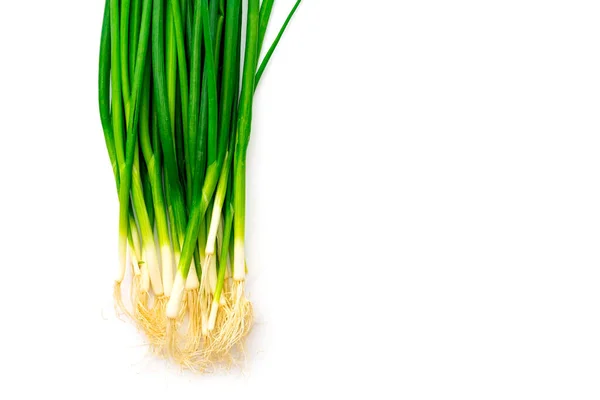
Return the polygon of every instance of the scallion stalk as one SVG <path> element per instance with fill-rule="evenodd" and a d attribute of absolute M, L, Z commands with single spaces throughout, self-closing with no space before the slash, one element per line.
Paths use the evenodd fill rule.
<path fill-rule="evenodd" d="M 235 211 L 234 222 L 234 280 L 239 281 L 245 280 L 245 228 L 246 184 L 246 155 L 250 137 L 252 118 L 253 97 L 255 85 L 255 78 L 258 55 L 259 2 L 258 0 L 248 0 L 248 14 L 244 63 L 242 79 L 242 90 L 240 98 L 240 111 L 236 141 L 234 168 L 235 172 L 234 189 L 234 207 Z"/>

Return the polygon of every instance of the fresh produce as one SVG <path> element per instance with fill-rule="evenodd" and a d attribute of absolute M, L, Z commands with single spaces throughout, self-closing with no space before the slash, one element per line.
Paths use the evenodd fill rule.
<path fill-rule="evenodd" d="M 259 63 L 274 0 L 183 0 L 106 0 L 100 47 L 99 78 L 99 109 L 107 149 L 115 180 L 119 203 L 118 244 L 118 268 L 113 291 L 117 310 L 129 316 L 147 337 L 153 351 L 191 369 L 204 370 L 236 357 L 252 325 L 252 306 L 245 294 L 246 260 L 245 230 L 246 156 L 251 134 L 254 93 L 265 69 L 287 26 L 301 1 L 297 1 L 273 43 Z M 242 42 L 242 19 L 246 21 L 246 42 Z M 129 270 L 132 285 L 124 285 Z"/>

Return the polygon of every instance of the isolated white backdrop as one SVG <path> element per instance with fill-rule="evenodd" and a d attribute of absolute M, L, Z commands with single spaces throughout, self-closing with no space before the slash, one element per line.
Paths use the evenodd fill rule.
<path fill-rule="evenodd" d="M 249 158 L 248 208 L 249 288 L 257 316 L 249 347 L 250 362 L 244 372 L 195 377 L 149 355 L 134 327 L 114 317 L 111 297 L 116 255 L 117 202 L 96 106 L 97 57 L 103 1 L 51 1 L 0 2 L 0 238 L 2 287 L 0 291 L 0 398 L 60 397 L 119 398 L 258 398 L 310 398 L 333 397 L 425 399 L 596 399 L 600 398 L 600 186 L 600 3 L 593 1 L 450 1 L 304 0 L 256 93 L 254 128 Z M 272 28 L 281 23 L 294 0 L 276 1 Z"/>

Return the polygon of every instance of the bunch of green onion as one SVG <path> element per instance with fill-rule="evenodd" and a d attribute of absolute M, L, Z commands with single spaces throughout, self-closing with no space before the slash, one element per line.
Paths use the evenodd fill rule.
<path fill-rule="evenodd" d="M 252 324 L 252 308 L 244 293 L 246 269 L 245 254 L 245 215 L 246 155 L 250 137 L 254 92 L 275 48 L 299 4 L 298 0 L 263 59 L 259 60 L 274 0 L 249 0 L 242 5 L 242 0 L 106 0 L 100 50 L 99 77 L 99 108 L 107 148 L 115 179 L 119 202 L 119 265 L 114 294 L 118 309 L 130 316 L 147 336 L 154 350 L 192 368 L 200 368 L 229 355 L 234 348 L 242 343 Z M 131 310 L 124 304 L 121 285 L 128 270 L 132 271 Z M 246 15 L 246 37 L 242 44 L 242 20 Z"/>

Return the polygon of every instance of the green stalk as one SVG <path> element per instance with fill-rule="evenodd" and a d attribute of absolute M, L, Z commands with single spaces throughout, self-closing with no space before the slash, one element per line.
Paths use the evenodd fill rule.
<path fill-rule="evenodd" d="M 121 74 L 119 42 L 119 0 L 110 0 L 110 31 L 111 73 L 112 83 L 110 89 L 110 96 L 112 99 L 112 120 L 115 148 L 116 159 L 119 166 L 123 165 L 125 160 L 124 145 L 124 137 L 123 104 L 121 80 Z"/>
<path fill-rule="evenodd" d="M 152 118 L 150 106 L 151 72 L 151 68 L 150 63 L 147 63 L 144 79 L 144 92 L 141 103 L 139 127 L 140 127 L 140 148 L 145 162 L 148 167 L 149 173 L 153 172 L 150 166 L 155 156 L 155 151 L 153 148 L 153 138 L 150 131 L 150 122 Z M 156 153 L 160 153 L 159 149 Z"/>
<path fill-rule="evenodd" d="M 135 253 L 138 262 L 142 260 L 141 243 L 139 235 L 138 230 L 134 217 L 130 214 L 129 221 L 129 227 L 130 225 L 129 234 L 129 243 L 130 247 Z"/>
<path fill-rule="evenodd" d="M 144 255 L 144 260 L 148 267 L 148 271 L 150 275 L 150 281 L 155 295 L 160 297 L 163 293 L 163 287 L 156 252 L 153 233 L 153 229 L 147 212 L 142 212 L 137 214 L 140 232 L 142 239 L 142 247 Z M 144 190 L 141 181 L 140 171 L 137 164 L 133 163 L 131 171 L 132 178 L 131 187 L 131 192 L 134 204 L 141 204 L 146 211 L 146 206 L 144 200 Z"/>
<path fill-rule="evenodd" d="M 200 110 L 198 126 L 199 128 L 196 141 L 195 149 L 195 156 L 192 161 L 195 165 L 192 171 L 192 187 L 191 185 L 192 196 L 199 196 L 204 184 L 204 179 L 207 166 L 207 158 L 208 114 L 208 86 L 207 81 L 209 72 L 207 69 L 205 54 L 203 79 L 201 89 Z M 212 2 L 209 11 L 210 29 L 211 37 L 216 25 L 218 11 L 216 2 Z M 202 16 L 201 0 L 196 0 L 195 10 L 200 10 Z"/>
<path fill-rule="evenodd" d="M 178 148 L 182 142 L 177 140 L 177 111 L 176 107 L 177 103 L 177 67 L 178 63 L 177 54 L 177 48 L 175 34 L 175 23 L 173 13 L 173 7 L 167 6 L 165 11 L 161 8 L 161 20 L 160 24 L 162 25 L 162 15 L 166 14 L 166 31 L 165 35 L 166 47 L 166 79 L 168 102 L 168 108 L 170 116 L 170 129 L 169 133 L 172 143 L 174 164 L 170 167 L 175 169 L 166 174 L 167 193 L 169 193 L 169 197 L 173 196 L 169 202 L 169 211 L 172 223 L 172 233 L 173 247 L 179 252 L 181 238 L 185 229 L 186 220 L 185 216 L 184 189 L 180 182 L 180 164 L 186 163 L 178 154 Z M 171 187 L 179 187 L 171 194 Z M 165 164 L 170 162 L 165 154 Z M 161 142 L 162 140 L 162 128 L 159 128 L 161 133 Z M 153 48 L 153 61 L 154 59 L 154 46 Z M 161 33 L 163 29 L 161 25 Z M 177 198 L 181 195 L 181 199 Z"/>
<path fill-rule="evenodd" d="M 224 36 L 225 24 L 225 12 L 224 5 L 221 0 L 218 13 L 216 25 L 215 48 L 215 70 L 217 85 L 217 92 L 219 96 L 219 100 L 220 102 L 221 88 L 223 83 L 222 72 L 222 64 Z M 217 157 L 219 157 L 218 146 L 220 139 L 220 133 L 217 139 Z"/>
<path fill-rule="evenodd" d="M 147 159 L 148 154 L 152 155 L 152 149 L 149 138 L 150 106 L 150 72 L 151 70 L 150 63 L 146 62 L 143 85 L 143 91 L 141 97 L 139 125 L 139 135 L 140 151 L 136 152 L 134 163 L 134 168 L 138 167 L 141 171 L 142 181 L 144 192 L 144 200 L 147 207 L 147 211 L 151 226 L 154 227 L 157 211 L 153 203 L 153 186 L 151 166 Z M 139 158 L 139 154 L 141 150 L 145 162 L 140 165 Z"/>
<path fill-rule="evenodd" d="M 157 150 L 151 162 L 152 167 L 153 195 L 153 199 L 156 211 L 157 228 L 159 244 L 161 247 L 161 252 L 166 248 L 171 247 L 171 244 L 169 236 L 169 230 L 167 216 L 168 215 L 165 207 L 162 181 L 161 166 L 161 151 Z M 158 130 L 153 127 L 153 134 L 158 140 Z M 172 280 L 172 269 L 171 271 L 171 282 Z"/>
<path fill-rule="evenodd" d="M 211 116 L 210 103 L 210 99 L 211 95 L 210 90 L 213 86 L 209 80 L 213 80 L 215 83 L 214 87 L 216 87 L 216 64 L 214 56 L 215 52 L 215 45 L 216 29 L 218 13 L 218 2 L 212 0 L 209 11 L 208 6 L 202 7 L 205 48 L 206 49 L 203 82 L 203 90 L 201 102 L 201 107 L 202 111 L 200 124 L 202 129 L 206 127 L 207 151 L 206 155 L 207 159 L 207 165 L 209 166 L 217 159 L 217 130 L 209 128 Z M 210 59 L 208 52 L 210 48 L 211 54 Z M 211 65 L 208 65 L 210 61 Z"/>
<path fill-rule="evenodd" d="M 205 83 L 207 87 L 208 101 L 208 164 L 209 166 L 215 162 L 217 157 L 217 139 L 218 127 L 216 122 L 218 117 L 217 89 L 214 46 L 215 42 L 215 29 L 210 29 L 208 14 L 208 0 L 202 0 L 202 6 L 204 31 L 204 37 L 206 52 L 205 64 L 206 72 L 206 76 Z M 215 0 L 212 4 L 216 4 Z"/>
<path fill-rule="evenodd" d="M 265 56 L 256 74 L 255 82 L 255 86 L 257 86 L 267 65 L 268 65 L 269 61 L 286 29 L 293 16 L 300 4 L 302 0 L 298 0 L 286 19 L 276 38 Z"/>
<path fill-rule="evenodd" d="M 141 17 L 142 5 L 141 0 L 132 0 L 130 13 L 131 15 L 130 19 L 129 52 L 129 75 L 132 76 L 134 75 L 135 61 L 135 57 L 137 53 L 137 47 L 139 39 L 139 33 L 141 22 Z"/>
<path fill-rule="evenodd" d="M 264 0 L 261 5 L 260 9 L 259 20 L 259 29 L 258 50 L 258 54 L 260 54 L 268 26 L 272 10 L 274 4 L 274 0 Z"/>
<path fill-rule="evenodd" d="M 121 66 L 121 71 L 123 92 L 123 96 L 125 100 L 125 108 L 127 111 L 130 95 L 129 66 L 128 61 L 129 57 L 128 40 L 129 36 L 130 0 L 121 0 L 120 38 Z"/>
<path fill-rule="evenodd" d="M 164 202 L 161 163 L 161 153 L 158 140 L 158 129 L 156 121 L 156 112 L 154 111 L 151 117 L 150 106 L 150 65 L 148 64 L 146 69 L 145 80 L 145 95 L 142 100 L 140 120 L 140 140 L 142 151 L 148 170 L 148 174 L 150 182 L 152 203 L 153 203 L 161 257 L 162 273 L 162 278 L 165 295 L 169 296 L 172 288 L 173 272 L 173 254 L 170 240 L 167 213 Z M 153 117 L 155 122 L 152 125 L 152 134 L 150 131 L 150 126 L 149 122 Z M 152 142 L 155 142 L 155 150 L 152 149 Z"/>
<path fill-rule="evenodd" d="M 219 159 L 223 159 L 226 150 L 229 137 L 226 133 L 230 132 L 231 118 L 232 109 L 234 104 L 234 98 L 237 93 L 238 86 L 239 66 L 238 58 L 237 54 L 240 40 L 240 25 L 238 22 L 238 17 L 241 7 L 241 0 L 229 0 L 227 3 L 225 26 L 225 32 L 223 58 L 223 69 L 222 76 L 220 116 L 219 133 Z"/>
<path fill-rule="evenodd" d="M 203 275 L 204 269 L 208 266 L 203 264 L 205 261 L 206 253 L 203 245 L 206 241 L 207 237 L 207 228 L 205 222 L 199 224 L 198 239 L 197 240 L 199 245 L 195 247 L 194 252 L 198 251 L 198 255 L 201 261 L 201 264 L 197 265 L 197 270 L 200 271 L 199 278 L 201 280 Z"/>
<path fill-rule="evenodd" d="M 179 222 L 176 218 L 175 208 L 172 203 L 173 203 L 173 194 L 167 192 L 173 187 L 170 183 L 170 179 L 166 177 L 165 182 L 166 186 L 164 191 L 166 192 L 165 197 L 170 200 L 169 204 L 167 208 L 168 216 L 170 222 L 171 241 L 173 246 L 173 250 L 177 260 L 180 255 L 181 250 L 181 238 L 180 229 L 176 226 Z"/>
<path fill-rule="evenodd" d="M 188 121 L 189 139 L 189 147 L 190 157 L 187 163 L 195 167 L 195 163 L 197 151 L 198 130 L 200 89 L 201 73 L 201 56 L 203 28 L 202 21 L 201 6 L 196 6 L 193 24 L 193 33 L 191 59 L 190 84 Z M 191 205 L 191 199 L 193 192 L 192 185 L 188 179 L 188 188 L 189 202 Z M 187 177 L 192 180 L 194 172 Z M 201 1 L 197 0 L 198 4 Z"/>
<path fill-rule="evenodd" d="M 186 180 L 186 162 L 184 138 L 181 101 L 180 94 L 180 88 L 178 76 L 177 77 L 176 95 L 175 104 L 175 123 L 174 128 L 175 146 L 178 169 L 178 171 L 182 185 L 183 193 L 185 197 L 187 191 Z M 185 206 L 188 206 L 187 202 Z"/>
<path fill-rule="evenodd" d="M 224 55 L 223 66 L 223 81 L 221 89 L 221 110 L 219 146 L 219 159 L 222 166 L 218 186 L 215 194 L 213 211 L 210 221 L 209 235 L 206 244 L 206 253 L 211 254 L 215 253 L 215 244 L 217 232 L 221 218 L 221 213 L 227 192 L 232 192 L 228 185 L 230 173 L 234 141 L 235 135 L 235 123 L 232 127 L 231 122 L 237 120 L 237 103 L 238 99 L 237 86 L 239 79 L 239 54 L 241 37 L 239 18 L 241 7 L 241 1 L 229 1 L 226 14 Z M 229 151 L 226 150 L 229 142 Z"/>
<path fill-rule="evenodd" d="M 167 214 L 171 237 L 172 249 L 175 260 L 178 260 L 180 252 L 180 242 L 178 232 L 178 228 L 176 225 L 176 221 L 174 209 L 174 194 L 168 191 L 174 186 L 170 182 L 169 176 L 166 172 L 167 167 L 165 163 L 161 164 L 165 168 L 164 180 L 163 196 L 167 205 Z M 158 149 L 163 138 L 159 131 L 160 126 L 159 123 L 157 106 L 156 102 L 153 102 L 153 109 L 155 121 L 154 125 L 155 129 L 154 134 L 158 135 Z M 155 153 L 159 155 L 164 152 L 159 150 Z M 164 135 L 165 139 L 168 136 Z M 160 175 L 161 179 L 162 175 Z M 176 172 L 177 174 L 177 167 Z"/>
<path fill-rule="evenodd" d="M 167 85 L 168 101 L 171 125 L 171 132 L 173 136 L 173 146 L 175 146 L 175 125 L 176 117 L 175 113 L 176 93 L 177 71 L 177 63 L 175 37 L 173 33 L 174 27 L 174 23 L 172 13 L 172 7 L 166 7 L 166 29 L 165 33 L 166 51 L 166 67 Z"/>
<path fill-rule="evenodd" d="M 173 227 L 172 232 L 173 236 L 183 231 L 186 223 L 185 208 L 182 189 L 179 178 L 175 154 L 175 147 L 173 141 L 172 126 L 169 109 L 164 59 L 163 17 L 164 13 L 162 1 L 154 1 L 152 40 L 152 49 L 154 85 L 154 101 L 157 110 L 158 128 L 164 159 L 165 180 L 167 185 L 166 192 L 170 200 L 169 210 L 172 215 L 171 223 Z M 179 242 L 173 239 L 173 247 L 179 247 L 174 244 Z"/>
<path fill-rule="evenodd" d="M 235 171 L 234 188 L 234 207 L 235 211 L 234 222 L 234 280 L 239 281 L 245 280 L 245 204 L 246 166 L 246 155 L 251 131 L 253 98 L 255 83 L 255 74 L 258 56 L 259 0 L 248 0 L 248 17 L 246 39 L 246 45 L 242 81 L 242 90 L 240 98 L 239 116 L 236 142 L 234 167 Z"/>
<path fill-rule="evenodd" d="M 152 191 L 151 185 L 150 174 L 146 164 L 140 164 L 139 157 L 139 152 L 136 151 L 134 161 L 134 167 L 140 170 L 142 180 L 142 184 L 144 195 L 144 202 L 146 206 L 147 213 L 151 227 L 155 226 L 154 225 L 155 219 L 155 209 L 153 204 Z"/>
<path fill-rule="evenodd" d="M 206 220 L 207 227 L 206 228 L 209 232 L 207 237 L 198 240 L 202 253 L 206 250 L 211 256 L 214 252 L 214 245 L 219 224 L 223 200 L 225 193 L 225 189 L 220 191 L 217 187 L 214 200 L 210 202 L 207 212 L 212 217 Z M 226 146 L 229 141 L 229 126 L 225 126 L 215 138 L 215 142 L 210 144 L 213 154 L 211 157 L 216 157 L 212 161 L 217 162 L 217 166 L 221 169 L 221 174 L 229 175 L 229 170 L 226 162 L 225 167 L 221 167 L 225 157 L 225 153 L 221 151 L 217 151 L 217 144 Z M 219 1 L 219 7 L 216 27 L 215 50 L 215 73 L 218 75 L 221 56 L 221 44 L 223 40 L 224 16 L 225 13 L 223 1 Z M 230 15 L 235 24 L 229 33 L 230 39 L 228 45 L 232 50 L 236 48 L 235 41 L 230 40 L 236 38 L 235 27 L 239 27 L 237 17 L 239 10 L 235 8 L 240 6 L 239 1 L 233 1 L 229 3 L 233 6 Z M 231 74 L 232 67 L 230 64 L 226 77 L 227 84 L 231 86 L 237 81 L 236 74 Z M 225 101 L 229 107 L 221 112 L 221 117 L 230 120 L 231 109 L 230 96 Z M 230 51 L 233 58 L 235 58 L 235 51 Z M 239 68 L 239 62 L 235 69 L 236 73 Z M 220 90 L 223 92 L 223 82 Z M 217 83 L 220 77 L 216 76 Z"/>
<path fill-rule="evenodd" d="M 183 119 L 177 119 L 183 122 L 183 138 L 185 159 L 190 159 L 191 157 L 189 150 L 189 138 L 187 137 L 188 131 L 187 127 L 188 121 L 188 109 L 189 105 L 188 100 L 188 90 L 189 86 L 186 56 L 184 36 L 184 31 L 179 0 L 169 0 L 171 7 L 171 11 L 174 23 L 173 27 L 174 31 L 173 31 L 176 43 L 176 50 L 178 59 L 177 62 L 179 69 L 179 79 L 180 83 L 179 87 L 181 98 L 181 111 Z M 186 169 L 186 175 L 191 175 L 190 164 L 189 162 L 185 162 Z"/>
<path fill-rule="evenodd" d="M 118 164 L 115 147 L 115 141 L 111 122 L 110 103 L 111 56 L 110 11 L 110 1 L 106 0 L 105 5 L 105 9 L 102 28 L 99 63 L 99 108 L 105 141 L 111 165 L 118 186 L 119 178 Z"/>
<path fill-rule="evenodd" d="M 189 58 L 190 51 L 189 53 L 188 32 L 189 27 L 188 24 L 189 20 L 188 15 L 188 4 L 186 0 L 179 0 L 179 4 L 181 12 L 181 16 L 183 32 L 183 37 L 185 53 Z M 186 60 L 186 62 L 188 61 L 190 60 Z"/>
<path fill-rule="evenodd" d="M 194 21 L 195 15 L 193 7 L 192 8 L 193 2 L 190 0 L 182 0 L 186 10 L 184 19 L 185 21 L 186 46 L 186 54 L 190 55 L 193 51 L 193 33 Z"/>
<path fill-rule="evenodd" d="M 117 161 L 119 165 L 119 175 L 120 189 L 122 186 L 121 168 L 125 162 L 123 130 L 123 112 L 121 80 L 121 70 L 119 46 L 119 0 L 111 0 L 110 7 L 111 43 L 111 60 L 112 82 L 111 92 L 112 100 L 112 108 L 113 130 L 115 142 L 115 149 Z M 126 204 L 121 204 L 119 220 L 119 245 L 118 250 L 119 264 L 119 273 L 116 280 L 120 283 L 124 277 L 126 269 L 127 235 L 128 237 L 128 213 L 129 199 L 121 195 L 122 190 L 119 190 L 119 201 Z"/>
<path fill-rule="evenodd" d="M 212 208 L 209 232 L 207 239 L 204 243 L 206 248 L 206 254 L 211 255 L 215 254 L 215 246 L 218 228 L 220 222 L 223 205 L 227 193 L 231 160 L 231 149 L 226 153 L 214 197 L 214 200 L 212 204 Z"/>
<path fill-rule="evenodd" d="M 141 96 L 150 31 L 150 24 L 152 0 L 147 0 L 144 4 L 142 15 L 142 24 L 132 91 L 129 106 L 126 110 L 127 128 L 127 135 L 125 164 L 120 170 L 120 185 L 119 190 L 120 212 L 119 232 L 126 232 L 128 224 L 129 206 L 129 195 L 131 190 L 134 205 L 140 226 L 140 230 L 151 277 L 151 281 L 155 294 L 161 295 L 163 291 L 160 276 L 156 274 L 158 270 L 155 262 L 153 231 L 147 211 L 139 168 L 135 163 L 137 151 L 137 125 L 139 117 L 139 107 L 137 106 Z M 123 261 L 122 249 L 124 240 L 120 240 L 120 254 Z"/>
<path fill-rule="evenodd" d="M 224 19 L 224 15 L 218 15 L 216 27 L 216 35 L 214 39 L 215 43 L 215 51 L 214 55 L 215 61 L 215 69 L 217 85 L 217 92 L 219 92 L 221 80 L 220 70 L 221 68 L 221 52 L 223 40 Z"/>

